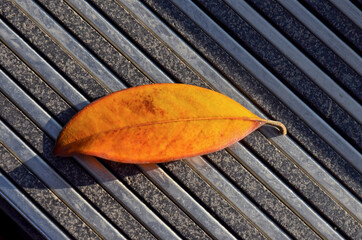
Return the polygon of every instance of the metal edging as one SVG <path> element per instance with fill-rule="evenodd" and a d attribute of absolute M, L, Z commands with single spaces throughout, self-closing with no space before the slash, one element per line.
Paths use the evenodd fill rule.
<path fill-rule="evenodd" d="M 93 157 L 76 157 L 77 162 L 81 165 L 114 197 L 128 209 L 131 210 L 131 214 L 137 216 L 138 221 L 142 222 L 151 232 L 160 237 L 167 238 L 178 239 L 178 236 L 165 224 L 132 193 L 112 174 L 98 161 Z M 0 87 L 1 90 L 15 103 L 45 132 L 55 141 L 62 128 L 61 126 L 15 84 L 0 70 L 0 78 L 3 84 Z M 83 218 L 86 222 L 91 219 Z M 43 179 L 47 185 L 46 178 Z"/>
<path fill-rule="evenodd" d="M 228 52 L 232 56 L 261 82 L 265 86 L 273 93 L 298 116 L 326 142 L 361 173 L 362 171 L 362 161 L 358 161 L 361 157 L 360 153 L 354 148 L 332 128 L 325 122 L 302 101 L 296 96 L 283 84 L 248 52 L 237 43 L 220 27 L 214 22 L 192 2 L 187 0 L 170 0 L 177 6 L 196 23 Z M 231 92 L 236 92 L 229 83 L 231 89 L 224 92 L 225 86 L 225 82 L 223 88 L 219 88 L 220 92 L 230 96 L 241 103 L 259 116 L 265 116 L 261 112 L 256 110 L 254 106 L 250 106 L 245 100 L 239 101 L 236 97 L 240 98 L 238 93 L 231 95 Z M 187 52 L 184 48 L 180 53 L 186 61 L 196 54 L 191 53 L 192 49 Z M 215 78 L 208 78 L 208 81 L 215 86 L 221 83 L 216 81 Z M 168 46 L 176 46 L 181 49 L 181 46 L 177 46 L 175 42 Z M 144 16 L 138 15 L 139 18 L 144 19 Z M 136 8 L 131 10 L 137 12 Z M 195 61 L 195 57 L 190 60 Z"/>
<path fill-rule="evenodd" d="M 111 238 L 125 239 L 114 227 L 83 198 L 60 176 L 41 158 L 35 153 L 19 138 L 0 120 L 0 134 L 2 137 L 3 144 L 12 151 L 25 166 L 26 166 L 40 179 L 61 199 L 66 202 L 69 207 L 94 230 L 100 235 L 106 238 L 113 239 Z"/>
<path fill-rule="evenodd" d="M 169 47 L 174 49 L 178 54 L 191 64 L 198 66 L 197 70 L 201 72 L 206 78 L 216 89 L 237 101 L 261 117 L 267 117 L 247 100 L 228 82 L 206 63 L 195 53 L 180 39 L 159 20 L 148 10 L 141 4 L 136 2 L 131 2 L 127 0 L 117 0 L 120 1 L 128 8 L 145 24 L 168 44 Z M 270 137 L 274 135 L 269 129 L 261 129 L 259 130 L 274 142 L 287 154 L 291 157 L 316 180 L 321 185 L 334 197 L 339 201 L 354 214 L 355 211 L 360 205 L 359 201 L 353 196 L 327 172 L 308 155 L 287 136 Z M 183 6 L 177 6 L 179 7 L 183 7 L 186 14 L 190 14 L 196 6 L 184 4 Z M 200 10 L 194 17 L 205 18 Z M 357 154 L 356 164 L 362 165 L 358 160 L 361 154 Z M 243 61 L 250 61 L 246 58 L 242 58 Z M 205 24 L 209 24 L 210 27 L 212 24 L 206 21 Z M 148 18 L 152 18 L 152 21 L 148 22 Z M 166 36 L 161 35 L 165 31 Z M 250 62 L 252 68 L 254 62 Z M 217 32 L 214 28 L 212 32 Z M 223 43 L 227 44 L 230 42 L 225 42 Z M 259 69 L 255 69 L 252 71 L 256 71 Z M 359 214 L 358 218 L 362 218 Z"/>
<path fill-rule="evenodd" d="M 144 55 L 137 55 L 136 58 L 137 61 L 143 60 L 145 59 Z M 97 21 L 100 21 L 104 18 L 99 17 L 98 15 L 96 12 L 92 12 L 97 16 Z M 255 214 L 259 214 L 264 215 L 258 209 L 254 208 L 254 210 L 258 212 L 253 213 Z M 268 220 L 265 224 L 271 224 L 272 226 L 275 224 Z M 206 219 L 205 219 L 203 220 L 204 224 L 202 225 L 207 226 L 206 222 L 208 220 Z M 265 229 L 274 229 L 275 231 L 275 227 L 268 227 Z M 73 7 L 75 7 L 74 3 L 77 3 L 74 1 L 72 1 L 73 5 Z M 114 32 L 111 32 L 111 35 L 115 36 Z M 117 34 L 118 32 L 118 30 L 117 32 L 114 28 L 110 30 L 116 31 Z M 265 226 L 261 226 L 261 229 L 265 228 Z M 167 80 L 167 82 L 172 82 L 171 80 Z M 82 7 L 83 11 L 84 11 L 84 6 Z M 236 206 L 241 206 L 237 204 L 236 204 Z M 106 33 L 110 34 L 109 32 Z M 213 231 L 213 230 L 211 231 L 212 233 Z M 82 15 L 84 15 L 83 13 Z M 64 31 L 63 29 L 62 31 Z M 139 52 L 138 54 L 140 54 Z M 246 208 L 245 210 L 247 210 Z M 210 230 L 208 231 L 210 232 Z M 79 9 L 78 10 L 79 12 Z M 46 32 L 46 29 L 45 30 Z M 143 58 L 140 58 L 141 57 Z"/>
<path fill-rule="evenodd" d="M 296 66 L 302 70 L 304 74 L 323 90 L 336 102 L 353 117 L 358 123 L 362 124 L 362 106 L 355 100 L 337 84 L 326 74 L 320 69 L 306 56 L 299 50 L 286 38 L 244 1 L 234 0 L 225 0 L 226 3 L 233 9 L 265 38 L 271 43 L 282 53 Z"/>
<path fill-rule="evenodd" d="M 362 68 L 360 67 L 362 63 L 361 57 L 360 57 L 347 45 L 341 40 L 312 14 L 305 9 L 298 1 L 294 0 L 278 0 L 278 2 L 286 9 L 305 26 L 322 41 L 326 45 L 342 59 L 353 69 L 362 76 Z"/>
<path fill-rule="evenodd" d="M 32 225 L 47 239 L 60 240 L 66 240 L 71 239 L 54 224 L 45 214 L 41 212 L 39 208 L 36 206 L 14 185 L 0 172 L 0 195 L 22 215 Z"/>
<path fill-rule="evenodd" d="M 328 0 L 337 8 L 348 18 L 361 29 L 362 29 L 362 13 L 357 7 L 353 5 L 351 1 L 343 0 Z"/>
<path fill-rule="evenodd" d="M 68 54 L 72 56 L 81 65 L 93 76 L 97 79 L 101 79 L 107 83 L 108 88 L 112 90 L 116 89 L 120 87 L 125 87 L 112 72 L 108 71 L 106 67 L 102 63 L 97 60 L 97 58 L 88 51 L 76 40 L 69 34 L 65 32 L 61 26 L 54 20 L 43 11 L 35 2 L 26 0 L 13 0 L 21 9 L 43 29 L 47 29 L 46 31 L 53 36 L 53 40 L 61 44 L 65 49 Z"/>

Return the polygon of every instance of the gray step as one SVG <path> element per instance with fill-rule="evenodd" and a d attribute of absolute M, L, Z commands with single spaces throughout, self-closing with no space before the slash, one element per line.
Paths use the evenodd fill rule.
<path fill-rule="evenodd" d="M 253 1 L 153 0 L 135 1 L 123 0 L 9 1 L 0 2 L 0 130 L 1 178 L 0 195 L 45 239 L 123 239 L 359 239 L 362 233 L 362 176 L 362 125 L 360 58 L 360 32 L 358 8 L 350 2 L 343 4 L 338 1 Z M 95 99 L 124 88 L 158 82 L 179 82 L 213 89 L 231 97 L 261 117 L 279 120 L 288 127 L 288 136 L 280 136 L 275 128 L 263 127 L 229 148 L 203 156 L 163 164 L 143 165 L 120 164 L 92 157 L 54 158 L 51 152 L 59 132 L 75 113 Z M 332 12 L 338 17 L 345 28 L 336 23 L 331 17 Z"/>

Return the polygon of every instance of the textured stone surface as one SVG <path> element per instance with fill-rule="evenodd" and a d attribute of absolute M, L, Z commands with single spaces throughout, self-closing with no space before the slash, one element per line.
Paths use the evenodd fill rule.
<path fill-rule="evenodd" d="M 137 221 L 114 199 L 82 168 L 71 158 L 64 158 L 60 159 L 56 158 L 52 155 L 52 150 L 54 146 L 54 141 L 51 139 L 39 129 L 0 93 L 0 105 L 2 110 L 0 114 L 1 119 L 5 120 L 9 124 L 16 130 L 21 137 L 25 139 L 26 143 L 31 146 L 54 168 L 74 187 L 80 191 L 86 199 L 88 199 L 96 206 L 112 221 L 123 231 L 125 235 L 133 239 L 143 238 L 150 239 L 154 237 Z M 57 207 L 49 202 L 44 202 L 41 204 Z M 56 216 L 61 219 L 61 213 Z M 79 227 L 75 227 L 73 231 L 77 229 Z"/>
<path fill-rule="evenodd" d="M 273 0 L 261 1 L 250 0 L 249 2 L 257 9 L 261 11 L 264 16 L 272 23 L 276 25 L 280 31 L 281 31 L 288 37 L 292 39 L 294 43 L 301 48 L 325 71 L 336 81 L 348 90 L 353 96 L 361 101 L 362 99 L 361 92 L 362 90 L 361 77 L 355 72 L 329 48 L 327 47 L 298 21 L 286 10 L 274 1 Z"/>
<path fill-rule="evenodd" d="M 41 52 L 41 54 L 48 62 L 52 63 L 61 74 L 66 77 L 67 80 L 77 85 L 79 90 L 89 98 L 94 99 L 98 96 L 103 96 L 107 93 L 104 88 L 100 87 L 100 86 L 91 75 L 69 56 L 50 38 L 23 13 L 12 3 L 9 1 L 5 0 L 0 2 L 0 14 L 18 30 L 32 45 L 36 49 Z"/>
<path fill-rule="evenodd" d="M 209 239 L 205 232 L 198 227 L 186 214 L 146 177 L 140 171 L 136 166 L 137 165 L 124 164 L 108 161 L 103 161 L 105 165 L 106 165 L 114 171 L 118 178 L 133 189 L 137 194 L 149 207 L 156 212 L 178 232 L 184 239 Z"/>
<path fill-rule="evenodd" d="M 220 169 L 248 196 L 261 208 L 268 213 L 269 217 L 276 220 L 284 229 L 284 230 L 297 239 L 319 239 L 319 237 L 300 219 L 289 209 L 271 192 L 261 183 L 233 157 L 225 150 L 223 150 L 207 155 L 210 160 Z M 266 154 L 273 154 L 275 150 L 270 151 L 266 151 Z M 262 135 L 256 132 L 251 135 Z"/>
<path fill-rule="evenodd" d="M 362 40 L 361 36 L 362 34 L 362 30 L 357 26 L 346 16 L 341 12 L 330 2 L 326 0 L 304 0 L 300 1 L 319 18 L 326 24 L 330 27 L 331 26 L 334 31 L 337 32 L 338 36 L 342 38 L 345 42 L 349 43 L 355 50 L 361 54 L 362 48 Z"/>
<path fill-rule="evenodd" d="M 97 55 L 101 61 L 119 77 L 123 81 L 130 86 L 142 85 L 152 83 L 148 78 L 144 75 L 124 56 L 119 52 L 107 41 L 93 28 L 66 4 L 62 1 L 44 0 L 39 1 L 44 7 L 46 9 L 52 12 L 57 19 L 73 34 L 80 40 L 83 45 L 87 47 L 89 51 Z M 101 94 L 97 94 L 98 97 L 103 95 Z"/>
<path fill-rule="evenodd" d="M 13 78 L 20 83 L 22 87 L 28 90 L 31 95 L 35 96 L 41 106 L 47 108 L 50 113 L 59 121 L 63 124 L 69 121 L 72 116 L 77 112 L 73 109 L 58 95 L 45 83 L 30 69 L 7 48 L 4 44 L 0 42 L 0 63 Z"/>
<path fill-rule="evenodd" d="M 252 97 L 252 101 L 271 117 L 285 123 L 289 133 L 316 159 L 330 171 L 338 179 L 345 183 L 346 187 L 350 189 L 362 199 L 362 187 L 360 183 L 362 180 L 362 176 L 352 167 L 328 145 L 322 140 L 295 115 L 262 85 L 257 81 L 253 77 L 210 38 L 195 24 L 177 8 L 165 0 L 153 1 L 155 0 L 145 0 L 144 2 L 161 17 L 170 24 L 176 32 L 182 36 L 202 55 L 210 61 L 216 69 L 218 69 L 223 73 L 237 86 L 240 91 L 248 96 Z"/>
<path fill-rule="evenodd" d="M 274 147 L 262 134 L 256 133 L 246 137 L 242 142 L 249 147 L 251 147 L 256 154 L 262 158 L 269 169 L 272 169 L 278 173 L 280 178 L 290 185 L 297 193 L 303 195 L 304 201 L 308 202 L 317 211 L 322 212 L 325 217 L 329 219 L 335 228 L 352 238 L 357 239 L 360 229 L 359 223 L 348 213 L 332 199 L 314 182 L 291 161 Z"/>
<path fill-rule="evenodd" d="M 352 144 L 362 149 L 362 136 L 358 133 L 362 131 L 362 126 L 356 121 L 315 84 L 301 71 L 295 66 L 284 56 L 248 24 L 236 13 L 220 0 L 214 1 L 210 1 L 200 0 L 199 3 L 207 10 L 219 21 L 226 27 L 223 27 L 231 33 L 238 41 L 242 45 L 246 48 L 275 75 L 286 84 L 288 88 L 292 90 L 306 103 L 334 127 L 340 131 Z"/>
<path fill-rule="evenodd" d="M 191 84 L 206 88 L 210 88 L 205 82 L 200 79 L 200 77 L 193 72 L 168 48 L 146 29 L 143 26 L 118 4 L 112 0 L 108 0 L 104 1 L 100 0 L 94 0 L 95 5 L 100 9 L 116 23 L 117 27 L 128 35 L 130 39 L 134 41 L 140 49 L 141 49 L 153 60 L 157 63 L 160 68 L 171 75 L 171 79 L 175 81 Z"/>
<path fill-rule="evenodd" d="M 265 237 L 258 232 L 247 220 L 246 218 L 236 210 L 199 176 L 183 161 L 178 161 L 176 162 L 161 164 L 171 175 L 185 186 L 192 196 L 204 205 L 211 210 L 211 214 L 216 217 L 217 220 L 230 228 L 240 238 L 245 239 L 265 239 Z"/>
<path fill-rule="evenodd" d="M 0 146 L 0 168 L 9 175 L 11 179 L 24 189 L 26 193 L 30 195 L 43 209 L 51 215 L 53 219 L 63 226 L 75 239 L 100 239 L 94 232 L 51 191 L 22 164 L 1 145 Z"/>

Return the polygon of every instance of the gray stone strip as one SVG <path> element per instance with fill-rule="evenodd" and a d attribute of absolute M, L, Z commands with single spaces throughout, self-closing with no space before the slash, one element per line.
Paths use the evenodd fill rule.
<path fill-rule="evenodd" d="M 145 227 L 157 236 L 167 239 L 178 239 L 178 236 L 164 223 L 122 183 L 99 162 L 93 157 L 76 157 L 77 162 L 85 168 L 106 190 L 122 204 L 141 222 L 145 225 Z M 6 76 L 4 72 L 0 70 L 0 78 L 1 82 L 0 89 L 8 97 L 30 118 L 45 132 L 55 141 L 60 132 L 62 127 L 32 99 L 13 82 Z M 91 220 L 86 217 L 81 215 L 82 220 Z M 45 184 L 48 183 L 46 178 L 44 180 Z M 108 224 L 106 219 L 104 224 Z M 79 95 L 79 93 L 73 93 Z"/>
<path fill-rule="evenodd" d="M 259 231 L 263 232 L 268 238 L 275 239 L 291 239 L 282 231 L 269 219 L 265 215 L 259 214 L 254 214 L 259 211 L 257 206 L 255 206 L 252 202 L 248 201 L 246 196 L 240 192 L 237 188 L 224 177 L 206 161 L 201 157 L 194 157 L 192 158 L 186 159 L 186 163 L 195 171 L 202 176 L 208 176 L 204 178 L 210 185 L 215 186 L 224 197 L 237 209 L 242 209 L 242 213 L 250 219 L 250 221 L 260 228 Z M 254 161 L 259 162 L 255 157 Z M 251 156 L 250 152 L 247 153 Z"/>
<path fill-rule="evenodd" d="M 348 18 L 354 23 L 361 29 L 362 29 L 362 12 L 354 5 L 353 5 L 351 1 L 345 0 L 328 0 L 337 8 Z"/>
<path fill-rule="evenodd" d="M 111 25 L 96 11 L 87 3 L 74 0 L 69 0 L 71 6 L 94 26 L 96 26 L 99 32 L 104 35 L 106 39 L 111 39 L 118 49 L 129 48 L 131 46 L 123 46 L 124 42 L 119 41 L 122 37 L 119 32 Z M 226 230 L 219 224 L 215 225 L 210 228 L 209 223 L 214 221 L 213 218 L 198 218 L 197 221 L 208 233 L 219 234 Z M 255 208 L 253 209 L 257 212 L 253 212 L 252 216 L 258 215 L 260 218 L 266 220 L 260 227 L 260 229 L 272 229 L 280 233 L 281 237 L 283 234 L 280 229 L 276 228 L 274 223 L 267 218 L 265 216 L 259 209 Z M 171 185 L 175 189 L 181 190 L 177 192 L 166 192 L 174 199 L 187 199 L 188 196 L 173 180 L 166 183 Z M 139 66 L 144 62 L 150 61 L 142 53 L 137 51 L 137 56 L 131 55 L 135 53 L 132 49 L 130 57 L 135 64 Z M 200 211 L 204 211 L 199 205 L 193 204 L 193 209 L 198 211 L 188 212 L 192 209 L 186 204 L 182 204 L 182 202 L 177 202 L 179 206 L 183 206 L 183 210 L 187 212 L 193 216 L 199 214 Z M 162 185 L 158 177 L 164 175 L 164 177 L 170 179 L 161 169 L 155 168 L 154 171 L 154 175 L 149 175 L 150 179 L 152 180 L 160 186 Z M 172 82 L 165 74 L 163 77 L 153 79 L 158 82 Z M 155 65 L 152 67 L 148 67 L 142 70 L 153 71 L 160 71 Z M 159 76 L 158 73 L 148 73 L 149 76 Z M 239 210 L 248 212 L 248 208 L 244 208 Z M 223 235 L 233 237 L 226 232 L 225 231 Z M 244 201 L 250 203 L 244 196 Z M 103 26 L 106 29 L 99 29 Z M 90 13 L 91 18 L 87 18 Z M 180 198 L 181 194 L 184 198 Z M 147 172 L 143 172 L 147 175 Z M 212 215 L 206 215 L 210 217 Z M 237 206 L 241 205 L 236 204 Z M 141 167 L 141 169 L 145 169 Z"/>
<path fill-rule="evenodd" d="M 106 67 L 101 63 L 76 40 L 69 34 L 56 22 L 33 1 L 23 0 L 13 0 L 23 12 L 24 11 L 27 15 L 30 18 L 43 29 L 51 35 L 53 40 L 58 43 L 65 48 L 66 52 L 71 56 L 77 61 L 93 76 L 98 80 L 102 78 L 102 81 L 107 83 L 107 88 L 113 91 L 120 88 L 124 86 L 112 72 L 108 71 Z"/>
<path fill-rule="evenodd" d="M 358 73 L 362 76 L 362 67 L 361 69 L 362 62 L 361 57 L 339 38 L 302 5 L 296 0 L 277 0 L 286 9 L 315 35 L 323 42 L 352 68 Z"/>
<path fill-rule="evenodd" d="M 254 28 L 266 39 L 271 43 L 295 65 L 299 68 L 316 84 L 322 89 L 345 110 L 361 124 L 362 124 L 362 106 L 347 93 L 326 74 L 288 40 L 266 20 L 244 1 L 234 0 L 226 0 L 225 2 L 233 9 Z"/>
<path fill-rule="evenodd" d="M 176 52 L 207 80 L 219 91 L 237 101 L 260 117 L 266 118 L 266 116 L 253 105 L 244 97 L 226 80 L 209 65 L 183 41 L 179 38 L 153 14 L 141 4 L 127 0 L 119 0 L 138 17 L 137 18 L 142 22 L 171 48 Z M 359 201 L 305 152 L 287 136 L 274 137 L 275 134 L 269 129 L 261 127 L 260 131 L 279 147 L 292 159 L 320 185 L 335 199 L 347 209 L 352 216 L 356 216 L 357 209 L 360 209 L 361 205 Z M 176 4 L 180 9 L 184 8 L 184 12 L 189 15 L 194 21 L 200 25 L 204 24 L 210 26 L 210 30 L 205 26 L 209 31 L 210 35 L 220 33 L 219 43 L 225 47 L 230 47 L 230 51 L 239 51 L 235 42 L 231 42 L 227 34 L 220 29 L 201 11 L 193 4 L 189 2 L 182 1 L 182 4 Z M 277 84 L 279 81 L 273 76 L 244 50 L 242 53 L 237 59 L 247 63 L 249 71 L 258 76 L 266 82 L 270 81 Z M 355 166 L 361 171 L 362 168 L 361 155 L 353 148 L 355 152 L 351 155 L 347 154 L 352 160 Z M 315 115 L 309 108 L 307 114 Z M 320 118 L 319 120 L 323 125 L 329 127 Z M 289 206 L 293 207 L 296 202 L 292 201 Z M 361 214 L 357 214 L 357 218 L 362 219 Z M 297 100 L 299 105 L 305 104 Z M 340 151 L 350 151 L 344 148 Z M 289 97 L 286 101 L 292 101 Z M 284 86 L 285 91 L 289 90 Z M 275 188 L 271 183 L 270 187 Z M 336 141 L 336 145 L 341 144 Z M 291 109 L 296 108 L 292 105 Z M 295 96 L 291 95 L 293 100 Z M 303 215 L 304 211 L 299 214 Z M 279 96 L 283 94 L 275 94 Z M 277 85 L 277 88 L 282 86 Z"/>
<path fill-rule="evenodd" d="M 61 199 L 85 222 L 100 235 L 105 238 L 112 239 L 126 239 L 114 227 L 83 198 L 59 175 L 40 157 L 34 152 L 1 121 L 0 122 L 0 134 L 2 143 L 14 154 L 18 157 L 18 159 L 40 179 Z M 0 72 L 1 78 L 2 80 L 2 72 Z"/>
<path fill-rule="evenodd" d="M 118 32 L 113 33 L 111 32 L 112 35 L 116 34 Z M 106 38 L 109 39 L 109 36 L 106 35 Z M 102 32 L 102 31 L 100 32 L 104 34 L 106 34 Z M 110 34 L 109 31 L 108 34 Z M 99 19 L 98 17 L 97 19 Z M 73 6 L 74 8 L 74 5 Z M 86 16 L 85 15 L 85 17 L 86 17 Z"/>
<path fill-rule="evenodd" d="M 205 213 L 202 217 L 198 218 L 199 223 L 208 233 L 216 234 L 215 237 L 228 236 L 228 239 L 233 239 L 234 237 L 219 223 L 209 214 L 206 214 L 206 211 L 195 201 L 190 201 L 186 203 L 181 205 L 185 207 L 184 210 L 191 210 L 190 206 L 192 206 L 193 211 L 188 213 L 196 215 L 203 212 Z M 107 179 L 107 181 L 100 181 L 101 184 L 108 189 L 110 189 L 107 183 L 111 177 L 105 168 L 100 167 L 100 164 L 95 162 L 96 161 L 93 157 L 86 160 L 78 158 L 78 160 L 82 166 L 86 168 L 93 176 L 99 179 Z M 47 123 L 47 127 L 54 127 L 50 133 L 51 137 L 55 140 L 60 132 L 61 128 L 49 115 L 46 119 L 39 119 L 44 126 L 47 121 L 52 121 Z M 132 213 L 138 212 L 139 221 L 144 221 L 143 216 L 144 212 L 140 211 L 131 205 L 133 202 L 123 197 L 123 195 L 119 195 L 114 192 L 119 192 L 119 190 L 114 190 L 116 191 L 112 191 L 112 195 L 118 195 L 118 199 L 123 199 L 121 203 L 129 203 L 128 209 L 133 209 Z M 167 183 L 169 184 L 172 182 L 173 189 L 177 189 L 180 191 L 177 192 L 180 196 L 183 195 L 183 197 L 179 197 L 174 199 L 191 199 L 191 197 L 177 185 L 173 180 Z M 92 20 L 98 19 L 97 22 L 104 23 L 106 20 L 100 21 L 100 16 L 94 9 L 90 10 L 82 6 L 81 10 L 86 11 L 86 15 L 88 18 L 88 14 L 93 15 Z M 33 116 L 37 116 L 46 115 L 45 111 L 40 108 L 27 108 L 34 112 L 29 116 L 34 120 Z M 108 84 L 114 87 L 110 88 L 114 91 L 117 90 L 124 89 L 124 85 L 112 85 L 109 80 L 104 82 L 101 78 L 100 82 L 108 88 Z M 64 36 L 66 33 L 64 29 L 57 29 L 64 32 L 57 34 L 63 36 L 63 40 L 61 44 L 66 44 L 75 45 L 72 41 L 64 40 Z M 136 63 L 141 62 L 139 57 L 146 58 L 138 52 L 135 61 L 136 59 Z M 99 168 L 102 168 L 104 170 L 102 175 L 94 174 L 95 171 L 99 172 Z M 120 43 L 119 39 L 117 34 L 113 39 L 115 39 L 117 44 L 121 44 Z M 157 67 L 153 65 L 153 67 L 145 69 L 148 71 L 153 71 Z M 160 171 L 159 176 L 166 173 L 161 172 L 161 168 L 154 171 Z M 162 231 L 156 231 L 161 237 L 164 232 Z M 74 90 L 71 94 L 78 95 L 82 96 Z M 38 15 L 42 16 L 42 20 L 47 19 L 37 11 Z M 113 27 L 110 32 L 113 33 L 112 31 L 117 31 Z M 145 224 L 149 224 L 153 220 L 149 218 L 149 222 Z M 157 77 L 160 75 L 150 74 Z M 112 189 L 116 187 L 115 185 L 112 185 Z M 86 7 L 91 7 L 87 3 Z M 211 227 L 210 222 L 214 223 Z M 45 28 L 45 31 L 48 31 L 48 28 Z M 62 46 L 68 49 L 70 47 Z M 141 215 L 143 220 L 139 219 Z M 55 25 L 51 24 L 50 28 Z M 164 235 L 165 238 L 170 236 Z M 161 71 L 157 68 L 157 72 Z M 118 81 L 114 79 L 110 81 Z M 161 79 L 166 77 L 164 75 Z M 53 34 L 50 31 L 49 34 Z M 88 164 L 84 164 L 85 161 Z M 58 36 L 52 36 L 55 37 L 60 37 Z M 22 109 L 23 111 L 26 109 Z"/>
<path fill-rule="evenodd" d="M 47 239 L 62 240 L 71 239 L 61 230 L 43 213 L 14 185 L 0 172 L 0 195 L 11 205 L 31 224 Z"/>
<path fill-rule="evenodd" d="M 119 51 L 125 55 L 134 64 L 147 76 L 152 79 L 157 80 L 161 82 L 168 82 L 168 76 L 161 70 L 135 46 L 120 32 L 112 25 L 90 5 L 86 1 L 78 0 L 65 0 L 72 8 L 86 20 L 88 20 L 89 24 L 100 32 L 104 33 L 104 35 L 109 42 Z M 120 87 L 116 88 L 112 88 L 113 91 L 119 90 Z"/>
<path fill-rule="evenodd" d="M 342 137 L 300 99 L 295 95 L 259 62 L 233 39 L 192 2 L 187 0 L 170 0 L 177 6 L 227 51 L 232 56 L 285 104 L 303 120 L 325 141 L 360 172 L 362 172 L 362 167 L 361 154 Z M 184 42 L 179 40 L 176 35 L 171 37 L 173 31 L 169 30 L 167 35 L 162 33 L 167 30 L 159 31 L 160 26 L 151 23 L 148 19 L 151 15 L 146 16 L 146 10 L 138 10 L 132 7 L 132 12 L 137 13 L 144 13 L 137 15 L 146 25 L 167 43 L 169 47 L 174 49 L 182 57 L 192 65 L 196 67 L 216 89 L 238 101 L 250 110 L 261 117 L 263 117 L 262 113 L 256 109 L 253 105 L 245 103 L 245 100 L 241 101 L 241 95 L 223 78 L 202 59 L 187 46 Z M 158 24 L 163 24 L 160 20 Z M 289 152 L 287 148 L 283 150 Z M 130 0 L 121 0 L 125 2 Z"/>
<path fill-rule="evenodd" d="M 191 215 L 194 220 L 207 232 L 214 238 L 219 239 L 237 239 L 230 233 L 215 219 L 205 209 L 201 207 L 199 203 L 195 200 L 183 189 L 179 185 L 174 182 L 174 180 L 155 164 L 148 164 L 146 165 L 140 165 L 142 172 L 156 183 L 158 187 L 162 189 L 173 201 L 178 203 L 184 211 Z M 279 239 L 289 239 L 281 235 L 279 235 Z M 257 214 L 253 213 L 257 216 L 261 216 L 267 218 L 262 214 Z M 278 229 L 272 229 L 277 233 L 279 233 Z M 273 224 L 265 226 L 267 227 L 275 225 L 271 225 Z M 243 195 L 242 199 L 246 199 Z M 266 221 L 270 221 L 268 218 Z"/>
<path fill-rule="evenodd" d="M 196 217 L 201 213 L 199 207 L 193 204 L 191 209 L 188 203 L 183 203 L 182 199 L 188 199 L 188 195 L 175 183 L 171 185 L 169 184 L 174 182 L 160 169 L 156 168 L 155 165 L 151 165 L 153 168 L 152 175 L 147 172 L 144 167 L 140 166 L 145 174 L 149 176 L 159 186 L 165 190 L 167 186 L 167 194 L 177 202 L 177 203 L 184 208 L 182 209 L 192 215 L 204 229 L 212 235 L 217 233 L 219 234 L 221 228 L 215 228 L 216 225 L 210 227 L 209 223 L 212 219 Z M 249 217 L 252 216 L 257 216 L 264 221 L 258 221 L 259 226 L 262 231 L 266 229 L 272 230 L 271 234 L 279 235 L 283 239 L 288 238 L 284 234 L 275 224 L 256 208 L 250 208 L 252 204 L 247 198 L 239 193 L 239 197 L 238 201 L 244 201 L 245 205 L 236 204 L 233 206 L 241 207 L 240 211 L 250 213 Z M 108 22 L 100 23 L 101 20 L 106 21 L 97 11 L 92 12 L 93 18 L 88 19 L 88 15 L 86 13 L 90 11 L 86 7 L 85 3 L 81 3 L 76 0 L 67 0 L 71 2 L 76 11 L 80 12 L 83 16 L 94 24 L 101 26 L 104 26 L 110 24 Z M 112 38 L 117 39 L 118 32 L 113 26 L 112 28 L 108 26 L 105 30 L 99 28 L 99 32 L 104 35 L 106 39 Z M 147 56 L 139 56 L 136 58 L 131 58 L 136 62 L 135 64 L 139 65 L 139 61 L 147 61 Z M 168 78 L 160 78 L 162 79 L 155 78 L 155 82 L 173 82 Z M 168 179 L 167 183 L 166 183 L 160 179 Z M 123 47 L 122 45 L 118 45 L 117 49 Z M 96 22 L 92 19 L 94 18 L 98 20 Z M 204 175 L 206 179 L 210 176 Z M 228 195 L 223 197 L 229 199 Z M 250 221 L 255 221 L 252 217 Z M 222 179 L 226 185 L 225 179 Z M 179 192 L 174 190 L 179 189 Z M 216 186 L 219 191 L 221 190 Z M 115 42 L 113 43 L 117 44 L 119 43 Z M 248 210 L 252 209 L 252 211 Z"/>
<path fill-rule="evenodd" d="M 15 52 L 16 52 L 21 59 L 26 59 L 26 63 L 39 75 L 43 78 L 47 79 L 48 83 L 56 89 L 58 89 L 57 93 L 64 98 L 68 100 L 70 105 L 79 108 L 83 108 L 86 104 L 87 99 L 82 96 L 78 96 L 71 93 L 76 89 L 70 84 L 35 51 L 23 40 L 19 37 L 0 19 L 0 38 L 4 43 L 6 45 Z"/>
<path fill-rule="evenodd" d="M 258 161 L 256 159 L 246 148 L 239 143 L 237 143 L 230 147 L 230 149 L 240 161 L 244 161 L 250 169 L 257 174 L 257 175 L 265 184 L 271 188 L 277 193 L 279 198 L 283 199 L 289 205 L 291 205 L 297 215 L 306 221 L 311 228 L 324 238 L 329 239 L 343 239 L 330 225 L 323 220 L 321 216 L 317 213 L 307 204 L 303 201 L 294 197 L 293 191 L 288 188 L 279 178 L 274 175 L 270 174 L 270 173 L 267 167 Z"/>

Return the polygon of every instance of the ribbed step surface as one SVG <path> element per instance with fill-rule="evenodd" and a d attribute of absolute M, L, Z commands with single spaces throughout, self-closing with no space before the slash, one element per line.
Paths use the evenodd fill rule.
<path fill-rule="evenodd" d="M 35 239 L 358 239 L 362 239 L 362 106 L 362 28 L 361 4 L 357 1 L 338 0 L 266 0 L 262 1 L 250 0 L 86 0 L 1 0 L 0 5 L 0 184 L 1 208 L 13 208 L 7 213 L 17 222 Z M 263 127 L 229 148 L 207 155 L 168 163 L 143 166 L 116 163 L 92 157 L 56 158 L 51 154 L 58 134 L 71 117 L 91 102 L 114 91 L 150 83 L 185 83 L 215 90 L 231 97 L 259 116 L 280 121 L 286 125 L 289 135 L 281 136 L 275 128 Z"/>

